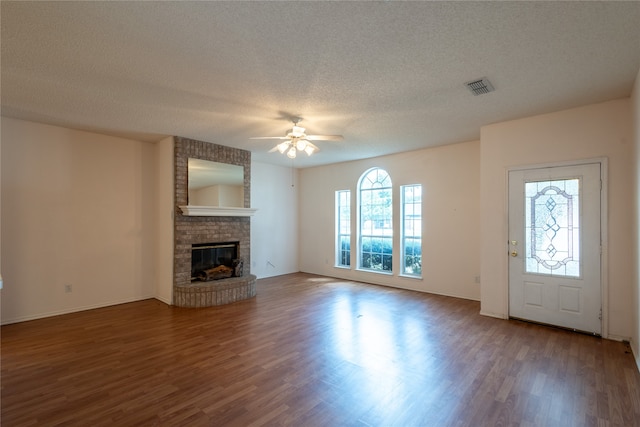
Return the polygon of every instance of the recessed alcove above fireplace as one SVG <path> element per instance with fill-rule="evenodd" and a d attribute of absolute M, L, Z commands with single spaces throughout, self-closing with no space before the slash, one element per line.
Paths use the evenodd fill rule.
<path fill-rule="evenodd" d="M 181 206 L 188 206 L 188 158 L 194 158 L 242 166 L 244 173 L 243 209 L 250 209 L 251 152 L 181 137 L 174 137 L 175 151 L 175 203 L 174 226 L 174 287 L 173 304 L 182 307 L 201 307 L 225 304 L 255 296 L 255 276 L 250 274 L 250 216 L 220 214 L 211 216 L 190 215 L 182 211 Z M 242 277 L 232 277 L 209 281 L 192 283 L 192 248 L 201 245 L 207 245 L 213 242 L 237 242 L 236 259 L 243 261 Z"/>

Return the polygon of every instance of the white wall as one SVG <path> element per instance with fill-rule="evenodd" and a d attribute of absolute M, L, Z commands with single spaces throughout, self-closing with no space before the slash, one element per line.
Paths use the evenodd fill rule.
<path fill-rule="evenodd" d="M 258 209 L 251 219 L 251 273 L 260 278 L 275 276 L 299 271 L 298 260 L 298 195 L 297 172 L 289 168 L 260 163 L 252 161 L 251 170 L 251 207 Z"/>
<path fill-rule="evenodd" d="M 634 153 L 633 157 L 634 167 L 634 185 L 632 201 L 634 208 L 634 223 L 632 235 L 634 236 L 633 254 L 632 258 L 634 262 L 633 293 L 633 323 L 631 344 L 636 358 L 636 363 L 640 368 L 640 193 L 640 87 L 640 71 L 639 69 L 635 82 L 631 97 L 633 129 L 633 141 Z"/>
<path fill-rule="evenodd" d="M 629 339 L 632 333 L 632 290 L 633 262 L 630 256 L 633 239 L 630 229 L 632 225 L 632 212 L 630 201 L 633 195 L 632 174 L 632 130 L 629 99 L 624 99 L 486 126 L 481 129 L 481 213 L 482 241 L 480 249 L 482 256 L 481 266 L 482 284 L 481 310 L 483 314 L 499 317 L 508 317 L 508 302 L 507 259 L 505 244 L 507 240 L 506 196 L 507 171 L 509 167 L 601 157 L 608 157 L 608 219 L 608 276 L 604 279 L 608 280 L 608 305 L 602 308 L 608 313 L 608 329 L 603 332 L 614 339 Z"/>
<path fill-rule="evenodd" d="M 153 144 L 6 118 L 2 118 L 1 217 L 4 290 L 2 297 L 2 324 L 147 298 L 154 296 L 155 241 L 155 148 Z M 72 292 L 65 293 L 65 284 L 72 284 Z"/>
<path fill-rule="evenodd" d="M 2 254 L 1 250 L 2 246 L 0 243 L 0 320 L 2 318 L 1 315 L 1 310 L 2 302 L 1 304 L 2 294 L 3 283 L 2 274 Z M 1 169 L 2 160 L 1 162 L 2 145 L 2 140 L 1 136 L 0 137 L 0 177 L 2 176 Z M 2 198 L 0 196 L 0 224 L 2 223 L 1 214 L 2 210 L 1 205 L 1 200 Z M 1 235 L 1 231 L 2 227 L 0 225 L 0 242 L 2 241 Z M 2 127 L 1 120 L 0 122 L 0 135 L 1 135 L 1 131 Z"/>
<path fill-rule="evenodd" d="M 476 300 L 480 300 L 480 285 L 474 281 L 480 273 L 479 232 L 479 213 L 480 143 L 475 141 L 362 160 L 300 170 L 300 266 L 302 271 L 312 273 Z M 357 182 L 363 173 L 371 167 L 381 167 L 391 175 L 394 191 L 394 235 L 399 236 L 399 185 L 423 184 L 423 277 L 419 279 L 400 277 L 400 256 L 394 256 L 393 276 L 357 270 L 354 255 L 350 269 L 335 267 L 335 192 L 339 190 L 352 190 L 352 228 L 355 234 L 356 212 L 355 198 Z M 394 241 L 394 253 L 398 254 L 400 250 L 398 244 Z"/>
<path fill-rule="evenodd" d="M 156 298 L 168 304 L 172 304 L 173 293 L 174 236 L 173 231 L 174 227 L 173 218 L 175 211 L 174 193 L 175 189 L 174 182 L 174 144 L 173 137 L 169 137 L 155 144 L 156 163 L 155 178 L 156 187 L 155 189 L 156 195 L 155 216 L 156 220 L 155 229 L 155 242 L 156 260 L 154 282 L 154 294 Z"/>

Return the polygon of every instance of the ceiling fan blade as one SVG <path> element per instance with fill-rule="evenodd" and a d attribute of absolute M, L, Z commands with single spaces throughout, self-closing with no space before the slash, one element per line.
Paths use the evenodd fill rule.
<path fill-rule="evenodd" d="M 252 137 L 248 139 L 261 140 L 289 140 L 290 138 L 286 136 L 281 136 L 283 137 Z"/>
<path fill-rule="evenodd" d="M 275 146 L 271 149 L 267 152 L 269 153 L 273 153 L 272 152 L 278 151 L 278 145 Z"/>
<path fill-rule="evenodd" d="M 310 140 L 321 141 L 341 141 L 345 138 L 341 135 L 308 135 L 307 134 L 306 139 Z"/>

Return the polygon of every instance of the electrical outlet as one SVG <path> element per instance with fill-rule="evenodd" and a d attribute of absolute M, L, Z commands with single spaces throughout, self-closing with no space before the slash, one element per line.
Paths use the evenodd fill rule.
<path fill-rule="evenodd" d="M 478 283 L 479 285 L 480 281 L 480 276 L 475 276 L 475 283 Z"/>
<path fill-rule="evenodd" d="M 71 293 L 72 291 L 72 284 L 65 284 L 64 287 L 65 293 Z"/>

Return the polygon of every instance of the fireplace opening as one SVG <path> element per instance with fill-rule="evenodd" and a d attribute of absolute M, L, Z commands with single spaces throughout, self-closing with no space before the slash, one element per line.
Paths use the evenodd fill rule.
<path fill-rule="evenodd" d="M 237 276 L 242 276 L 242 262 L 238 258 L 238 250 L 239 242 L 224 242 L 217 243 L 192 244 L 191 281 L 207 281 L 220 279 Z"/>

